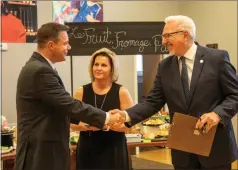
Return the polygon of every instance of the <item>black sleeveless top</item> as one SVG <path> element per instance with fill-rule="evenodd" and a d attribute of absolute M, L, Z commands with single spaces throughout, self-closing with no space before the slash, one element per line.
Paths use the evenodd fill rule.
<path fill-rule="evenodd" d="M 114 83 L 113 83 L 111 88 L 108 92 L 107 94 L 102 95 L 95 94 L 93 90 L 92 85 L 92 83 L 89 84 L 83 86 L 83 97 L 82 101 L 85 103 L 89 104 L 102 110 L 108 112 L 109 110 L 116 109 L 120 109 L 119 88 L 120 90 L 121 85 Z M 104 97 L 105 99 L 104 103 L 103 104 Z M 96 95 L 96 101 L 95 100 L 95 95 Z M 95 106 L 95 101 L 96 103 L 96 105 Z M 102 109 L 101 107 L 102 105 Z"/>
<path fill-rule="evenodd" d="M 77 169 L 128 169 L 128 156 L 126 140 L 125 133 L 123 132 L 108 131 L 104 131 L 100 130 L 101 131 L 81 131 L 77 149 Z M 111 88 L 107 94 L 101 95 L 95 94 L 92 87 L 92 83 L 83 86 L 83 97 L 82 101 L 93 106 L 103 110 L 107 112 L 113 109 L 120 109 L 120 103 L 119 92 L 121 85 L 113 83 Z"/>

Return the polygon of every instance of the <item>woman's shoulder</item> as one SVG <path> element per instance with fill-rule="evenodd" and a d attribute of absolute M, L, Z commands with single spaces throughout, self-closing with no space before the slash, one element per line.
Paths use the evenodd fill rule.
<path fill-rule="evenodd" d="M 84 85 L 83 84 L 83 88 L 92 88 L 92 83 L 89 83 Z"/>
<path fill-rule="evenodd" d="M 129 92 L 127 88 L 126 88 L 120 84 L 116 83 L 113 83 L 114 88 L 118 89 L 119 91 L 120 96 L 121 95 L 128 94 L 128 92 Z"/>
<path fill-rule="evenodd" d="M 114 87 L 118 87 L 118 88 L 122 87 L 122 85 L 114 82 L 113 85 Z"/>
<path fill-rule="evenodd" d="M 120 90 L 119 91 L 120 95 L 124 95 L 129 93 L 128 89 L 122 86 L 120 86 Z"/>
<path fill-rule="evenodd" d="M 88 83 L 90 84 L 86 84 L 77 88 L 76 92 L 79 92 L 86 88 L 89 88 L 90 87 L 92 83 Z"/>
<path fill-rule="evenodd" d="M 83 87 L 79 87 L 76 91 L 74 95 L 74 98 L 80 100 L 82 100 L 83 92 Z"/>
<path fill-rule="evenodd" d="M 87 84 L 86 84 L 78 88 L 75 93 L 74 98 L 78 99 L 82 99 L 82 98 L 84 91 L 87 91 L 87 89 L 92 88 L 91 85 L 91 83 Z"/>

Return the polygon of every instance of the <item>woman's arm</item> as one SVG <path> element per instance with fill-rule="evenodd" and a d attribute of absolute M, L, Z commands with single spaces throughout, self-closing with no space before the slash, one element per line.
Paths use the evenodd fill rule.
<path fill-rule="evenodd" d="M 120 110 L 125 110 L 133 106 L 134 104 L 134 103 L 129 92 L 126 88 L 122 87 L 121 87 L 119 91 L 120 105 Z"/>

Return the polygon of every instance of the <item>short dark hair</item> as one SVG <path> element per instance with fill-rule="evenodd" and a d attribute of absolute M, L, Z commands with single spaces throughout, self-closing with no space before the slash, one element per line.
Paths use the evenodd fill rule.
<path fill-rule="evenodd" d="M 50 41 L 52 41 L 57 42 L 58 40 L 59 33 L 63 31 L 68 31 L 69 29 L 69 27 L 65 25 L 54 22 L 50 22 L 45 24 L 44 24 L 38 29 L 36 37 L 37 43 L 39 48 L 43 48 L 46 43 Z"/>

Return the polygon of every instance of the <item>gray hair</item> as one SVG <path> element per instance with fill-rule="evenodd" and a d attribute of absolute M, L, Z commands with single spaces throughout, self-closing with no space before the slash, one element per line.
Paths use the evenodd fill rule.
<path fill-rule="evenodd" d="M 184 31 L 188 31 L 189 34 L 193 40 L 195 40 L 196 34 L 196 27 L 194 21 L 190 18 L 186 16 L 180 15 L 171 15 L 173 16 L 169 16 L 165 18 L 165 23 L 171 22 L 175 22 L 179 25 L 179 29 Z"/>
<path fill-rule="evenodd" d="M 92 81 L 94 80 L 93 71 L 92 69 L 95 61 L 96 57 L 100 55 L 105 56 L 109 58 L 112 70 L 110 71 L 112 71 L 111 78 L 112 78 L 112 82 L 116 82 L 118 80 L 119 74 L 119 64 L 115 53 L 112 51 L 106 48 L 101 48 L 103 49 L 98 50 L 92 54 L 91 58 L 90 59 L 89 67 L 88 68 L 91 80 Z"/>

